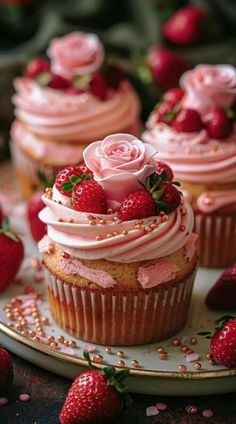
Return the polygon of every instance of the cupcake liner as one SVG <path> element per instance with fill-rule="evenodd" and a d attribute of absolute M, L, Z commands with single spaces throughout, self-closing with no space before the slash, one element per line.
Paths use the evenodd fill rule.
<path fill-rule="evenodd" d="M 61 168 L 61 167 L 56 168 L 54 167 L 46 166 L 40 163 L 35 161 L 28 156 L 13 142 L 10 143 L 11 153 L 17 176 L 17 181 L 23 195 L 27 198 L 35 191 L 42 182 L 39 178 L 39 173 L 44 177 L 46 181 L 51 181 L 56 175 Z"/>
<path fill-rule="evenodd" d="M 195 215 L 195 225 L 194 230 L 199 236 L 199 262 L 201 266 L 218 268 L 230 266 L 236 261 L 236 215 L 206 215 L 199 213 Z"/>
<path fill-rule="evenodd" d="M 66 283 L 56 277 L 46 270 L 46 276 L 48 288 L 48 296 L 52 314 L 54 319 L 60 327 L 75 337 L 97 344 L 121 346 L 144 344 L 165 339 L 176 333 L 184 324 L 187 317 L 196 269 L 182 281 L 165 283 L 150 289 L 123 293 L 112 293 L 108 290 L 102 292 L 98 290 L 93 291 L 87 288 L 83 288 Z"/>

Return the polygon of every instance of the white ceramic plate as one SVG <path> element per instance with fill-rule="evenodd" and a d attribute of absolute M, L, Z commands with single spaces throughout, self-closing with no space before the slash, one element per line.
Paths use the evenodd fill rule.
<path fill-rule="evenodd" d="M 47 336 L 53 336 L 56 341 L 58 336 L 63 335 L 68 342 L 73 339 L 57 326 L 51 318 L 43 282 L 35 282 L 35 276 L 42 277 L 42 271 L 36 271 L 30 266 L 32 256 L 38 254 L 36 249 L 29 237 L 25 236 L 26 258 L 19 276 L 24 285 L 13 284 L 0 295 L 0 342 L 10 350 L 25 359 L 45 369 L 66 377 L 72 378 L 76 376 L 78 372 L 84 370 L 88 365 L 83 358 L 83 350 L 88 348 L 92 359 L 96 355 L 101 355 L 103 359 L 98 365 L 108 364 L 117 365 L 120 360 L 124 361 L 125 367 L 130 369 L 130 375 L 127 382 L 130 390 L 134 392 L 167 395 L 199 395 L 231 392 L 236 390 L 236 369 L 228 369 L 221 365 L 211 365 L 206 358 L 206 354 L 209 353 L 209 340 L 197 335 L 199 331 L 211 331 L 214 327 L 214 321 L 225 313 L 210 311 L 204 304 L 205 295 L 223 270 L 198 269 L 188 320 L 184 328 L 175 336 L 199 354 L 200 370 L 196 370 L 193 363 L 186 361 L 185 355 L 179 347 L 175 347 L 171 345 L 172 338 L 160 343 L 131 347 L 112 347 L 111 353 L 107 353 L 104 346 L 94 346 L 78 339 L 76 348 L 68 347 L 59 342 L 56 350 L 44 343 L 35 341 L 31 338 L 23 336 L 19 331 L 7 325 L 8 320 L 3 308 L 12 298 L 21 295 L 27 286 L 43 292 L 43 301 L 38 307 L 42 316 L 50 318 L 50 325 L 43 326 Z M 168 353 L 166 360 L 160 360 L 159 355 L 156 349 L 162 345 Z M 17 219 L 13 224 L 22 231 L 22 220 Z M 180 363 L 186 366 L 186 372 L 179 372 Z M 191 337 L 197 337 L 197 344 L 191 345 L 190 341 Z M 133 367 L 132 360 L 138 361 L 139 367 Z M 36 325 L 32 324 L 28 326 L 33 331 Z M 117 352 L 124 352 L 124 357 L 119 356 Z"/>

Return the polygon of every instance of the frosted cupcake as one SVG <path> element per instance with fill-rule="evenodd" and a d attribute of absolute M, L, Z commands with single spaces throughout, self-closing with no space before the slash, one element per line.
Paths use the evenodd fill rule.
<path fill-rule="evenodd" d="M 159 158 L 167 162 L 172 168 L 176 177 L 181 183 L 184 193 L 193 206 L 195 217 L 195 231 L 199 236 L 199 243 L 200 264 L 209 267 L 225 267 L 233 263 L 236 259 L 236 130 L 234 108 L 234 104 L 236 96 L 236 71 L 234 67 L 227 65 L 200 65 L 182 75 L 180 82 L 181 89 L 169 90 L 163 97 L 163 101 L 152 113 L 147 123 L 147 129 L 143 135 L 143 140 L 157 149 Z"/>
<path fill-rule="evenodd" d="M 154 149 L 133 136 L 126 134 L 114 134 L 89 145 L 85 150 L 83 156 L 87 168 L 76 167 L 63 170 L 57 175 L 54 187 L 42 197 L 46 206 L 40 213 L 41 220 L 47 224 L 48 234 L 38 244 L 43 256 L 43 262 L 46 270 L 49 302 L 53 317 L 60 326 L 74 336 L 91 342 L 108 345 L 136 345 L 160 340 L 175 334 L 184 324 L 187 317 L 197 262 L 197 256 L 195 243 L 197 236 L 192 234 L 193 224 L 193 213 L 190 206 L 173 183 L 173 175 L 170 168 L 166 165 L 159 166 L 156 173 L 153 161 Z"/>
<path fill-rule="evenodd" d="M 47 52 L 49 59 L 37 58 L 27 66 L 25 76 L 17 78 L 14 82 L 16 93 L 13 97 L 16 118 L 11 129 L 12 151 L 14 161 L 20 186 L 25 197 L 29 196 L 40 183 L 39 174 L 44 180 L 52 179 L 60 169 L 68 165 L 79 163 L 82 159 L 82 151 L 91 142 L 98 138 L 102 138 L 110 133 L 124 131 L 138 136 L 140 131 L 140 124 L 139 119 L 140 105 L 137 95 L 131 85 L 124 77 L 122 73 L 117 69 L 104 65 L 104 48 L 96 35 L 75 32 L 63 37 L 52 40 Z"/>

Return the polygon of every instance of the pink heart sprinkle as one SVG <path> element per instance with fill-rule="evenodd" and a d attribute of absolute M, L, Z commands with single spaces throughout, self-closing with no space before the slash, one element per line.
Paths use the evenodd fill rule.
<path fill-rule="evenodd" d="M 186 359 L 187 362 L 194 362 L 198 360 L 200 356 L 198 353 L 191 353 L 193 354 L 188 354 L 185 359 Z"/>
<path fill-rule="evenodd" d="M 29 394 L 22 394 L 19 396 L 19 400 L 23 401 L 24 402 L 29 401 L 31 398 Z"/>
<path fill-rule="evenodd" d="M 8 403 L 8 399 L 4 397 L 0 398 L 0 406 L 3 406 L 7 404 Z"/>
<path fill-rule="evenodd" d="M 167 409 L 167 405 L 164 403 L 157 403 L 156 402 L 155 407 L 160 411 Z"/>
<path fill-rule="evenodd" d="M 211 418 L 214 414 L 212 410 L 208 409 L 206 409 L 202 411 L 202 416 L 207 418 Z"/>
<path fill-rule="evenodd" d="M 154 406 L 150 406 L 146 408 L 146 415 L 147 417 L 152 416 L 158 415 L 159 413 L 158 409 Z"/>

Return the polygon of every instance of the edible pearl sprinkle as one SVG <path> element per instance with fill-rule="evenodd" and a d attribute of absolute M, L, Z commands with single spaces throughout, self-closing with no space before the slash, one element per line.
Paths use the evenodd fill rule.
<path fill-rule="evenodd" d="M 197 411 L 197 407 L 194 405 L 187 405 L 185 409 L 185 411 L 189 414 L 195 414 Z"/>

